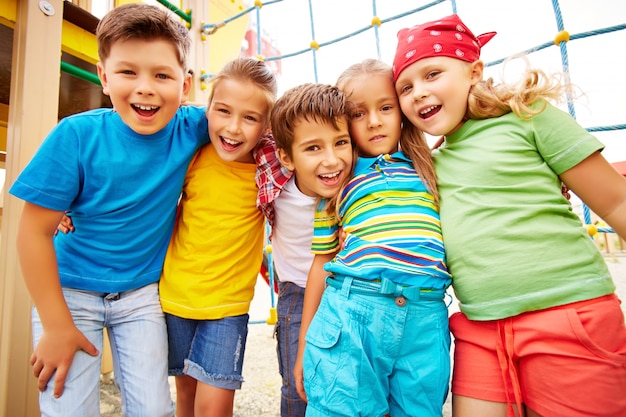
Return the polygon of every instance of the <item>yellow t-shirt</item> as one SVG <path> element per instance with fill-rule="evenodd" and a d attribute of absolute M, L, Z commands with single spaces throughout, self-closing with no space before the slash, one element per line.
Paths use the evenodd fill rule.
<path fill-rule="evenodd" d="M 219 157 L 213 146 L 209 144 L 200 150 L 191 163 L 185 179 L 176 226 L 166 256 L 160 283 L 160 298 L 164 312 L 186 318 L 202 320 L 224 318 L 248 313 L 262 259 L 264 231 L 264 216 L 256 207 L 257 188 L 254 180 L 256 165 L 251 163 L 227 162 Z"/>

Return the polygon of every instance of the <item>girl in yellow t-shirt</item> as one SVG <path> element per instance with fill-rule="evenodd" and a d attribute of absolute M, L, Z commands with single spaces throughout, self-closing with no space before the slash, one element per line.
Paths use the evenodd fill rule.
<path fill-rule="evenodd" d="M 235 390 L 241 388 L 243 359 L 247 334 L 248 314 L 262 260 L 264 233 L 264 215 L 256 206 L 258 189 L 255 182 L 256 163 L 254 157 L 268 141 L 263 136 L 269 131 L 269 115 L 276 97 L 277 85 L 274 74 L 263 62 L 250 58 L 241 58 L 230 62 L 213 78 L 207 113 L 210 143 L 198 151 L 191 163 L 184 182 L 176 226 L 167 253 L 160 282 L 160 295 L 167 322 L 169 342 L 169 374 L 175 376 L 177 397 L 176 416 L 232 416 Z"/>

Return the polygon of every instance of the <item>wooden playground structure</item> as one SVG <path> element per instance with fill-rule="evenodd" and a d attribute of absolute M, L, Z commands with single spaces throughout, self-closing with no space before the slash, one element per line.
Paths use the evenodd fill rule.
<path fill-rule="evenodd" d="M 5 184 L 11 184 L 33 155 L 43 139 L 59 120 L 67 115 L 97 107 L 110 106 L 109 99 L 103 95 L 95 74 L 95 65 L 98 61 L 95 31 L 99 19 L 90 13 L 96 5 L 108 4 L 112 8 L 129 0 L 76 0 L 72 2 L 60 0 L 1 0 L 0 5 L 0 169 L 6 170 Z M 15 242 L 19 217 L 23 203 L 17 199 L 7 196 L 0 180 L 0 215 L 2 219 L 0 248 L 0 417 L 39 417 L 38 389 L 29 364 L 32 347 L 30 319 L 31 303 L 19 270 Z M 208 97 L 200 78 L 201 74 L 217 72 L 225 62 L 238 56 L 248 24 L 248 18 L 239 19 L 208 38 L 202 35 L 202 20 L 220 21 L 243 10 L 243 2 L 239 0 L 184 0 L 169 8 L 177 13 L 195 35 L 190 62 L 194 73 L 194 84 L 191 101 L 204 102 Z M 184 11 L 193 11 L 193 18 Z"/>

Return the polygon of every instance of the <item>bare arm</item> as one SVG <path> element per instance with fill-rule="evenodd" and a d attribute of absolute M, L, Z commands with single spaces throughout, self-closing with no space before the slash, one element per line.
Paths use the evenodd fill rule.
<path fill-rule="evenodd" d="M 24 281 L 36 307 L 43 326 L 43 334 L 36 347 L 30 361 L 34 374 L 38 379 L 38 389 L 43 391 L 55 370 L 54 396 L 61 396 L 67 372 L 77 350 L 81 349 L 92 355 L 97 355 L 98 351 L 75 326 L 61 290 L 53 238 L 64 212 L 50 210 L 30 203 L 25 203 L 19 226 L 17 238 L 17 248 Z"/>
<path fill-rule="evenodd" d="M 330 254 L 315 255 L 308 277 L 305 291 L 301 325 L 300 329 L 297 359 L 294 365 L 294 374 L 296 385 L 296 389 L 301 398 L 306 401 L 306 395 L 303 384 L 303 368 L 302 363 L 305 345 L 305 337 L 309 326 L 318 308 L 323 293 L 325 288 L 325 279 L 328 274 L 324 270 L 324 264 L 334 258 L 335 253 Z"/>
<path fill-rule="evenodd" d="M 619 174 L 604 158 L 600 153 L 596 152 L 574 167 L 563 173 L 560 177 L 570 190 L 576 193 L 589 208 L 611 226 L 621 238 L 626 239 L 626 179 Z"/>

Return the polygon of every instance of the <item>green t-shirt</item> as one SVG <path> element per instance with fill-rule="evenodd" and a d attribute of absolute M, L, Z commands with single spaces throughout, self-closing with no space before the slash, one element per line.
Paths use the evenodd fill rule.
<path fill-rule="evenodd" d="M 497 118 L 467 121 L 458 131 L 446 138 L 445 144 L 434 153 L 441 204 L 440 211 L 443 236 L 450 271 L 453 277 L 453 286 L 462 311 L 472 320 L 493 320 L 517 315 L 521 313 L 593 298 L 612 293 L 615 287 L 603 258 L 587 234 L 580 220 L 562 194 L 558 175 L 573 167 L 604 146 L 581 127 L 566 113 L 549 104 L 544 111 L 528 120 L 523 120 L 511 113 Z"/>

